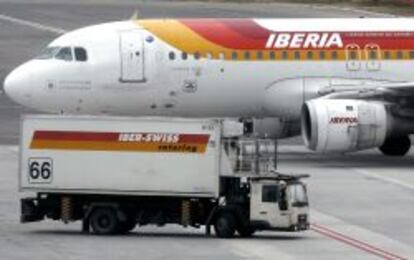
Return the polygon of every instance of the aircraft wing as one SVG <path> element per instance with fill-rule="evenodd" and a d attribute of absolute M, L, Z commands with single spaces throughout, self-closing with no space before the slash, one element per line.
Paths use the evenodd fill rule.
<path fill-rule="evenodd" d="M 405 97 L 414 99 L 414 82 L 393 82 L 388 83 L 367 84 L 363 86 L 352 86 L 354 87 L 335 85 L 337 86 L 326 88 L 322 88 L 318 93 L 323 96 L 323 98 L 335 99 L 344 98 L 369 99 L 374 99 L 379 98 L 387 100 L 390 98 L 401 98 Z"/>
<path fill-rule="evenodd" d="M 369 84 L 357 87 L 341 86 L 330 87 L 325 89 L 321 89 L 319 94 L 325 99 L 358 99 L 375 101 L 376 100 L 384 102 L 394 107 L 393 111 L 400 116 L 414 118 L 414 82 L 387 82 L 385 83 Z"/>

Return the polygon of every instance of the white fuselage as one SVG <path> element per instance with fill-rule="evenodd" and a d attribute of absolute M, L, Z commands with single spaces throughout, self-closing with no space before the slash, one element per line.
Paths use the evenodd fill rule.
<path fill-rule="evenodd" d="M 68 61 L 52 57 L 45 59 L 33 59 L 13 71 L 6 80 L 5 89 L 9 96 L 21 104 L 43 111 L 54 112 L 95 114 L 154 115 L 204 117 L 277 117 L 295 120 L 299 118 L 300 108 L 305 100 L 321 96 L 320 91 L 333 85 L 356 86 L 378 82 L 405 82 L 414 81 L 414 56 L 410 53 L 414 47 L 409 45 L 414 40 L 414 19 L 370 19 L 258 20 L 224 20 L 184 20 L 134 21 L 118 22 L 88 27 L 63 35 L 51 43 L 49 47 L 69 48 L 81 47 L 87 50 L 88 61 Z M 226 26 L 228 32 L 213 23 L 220 23 Z M 247 42 L 237 42 L 243 33 Z M 176 35 L 167 32 L 177 26 Z M 218 32 L 214 33 L 211 28 L 217 28 Z M 397 41 L 399 36 L 405 43 Z M 234 31 L 234 44 L 231 38 Z M 248 27 L 255 25 L 258 29 Z M 275 57 L 270 56 L 273 50 Z"/>

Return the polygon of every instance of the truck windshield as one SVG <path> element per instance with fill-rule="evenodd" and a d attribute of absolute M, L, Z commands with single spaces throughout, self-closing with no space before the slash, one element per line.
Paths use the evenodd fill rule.
<path fill-rule="evenodd" d="M 289 189 L 290 196 L 292 199 L 292 206 L 300 207 L 307 206 L 308 204 L 308 199 L 306 189 L 304 185 L 302 184 L 291 184 L 293 185 L 289 185 Z"/>

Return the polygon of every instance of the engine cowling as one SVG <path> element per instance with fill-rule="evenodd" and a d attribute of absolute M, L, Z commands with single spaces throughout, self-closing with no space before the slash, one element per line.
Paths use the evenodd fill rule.
<path fill-rule="evenodd" d="M 302 136 L 307 147 L 318 152 L 349 152 L 382 146 L 387 136 L 389 125 L 389 120 L 385 105 L 378 102 L 371 102 L 356 100 L 314 99 L 307 102 L 302 106 L 301 123 Z"/>

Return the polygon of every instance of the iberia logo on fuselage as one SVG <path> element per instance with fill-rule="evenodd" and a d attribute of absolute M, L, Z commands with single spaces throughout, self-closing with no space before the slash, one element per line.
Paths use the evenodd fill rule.
<path fill-rule="evenodd" d="M 101 132 L 79 131 L 61 131 L 39 130 L 34 132 L 32 140 L 30 144 L 30 149 L 80 150 L 99 151 L 129 151 L 152 152 L 197 153 L 204 153 L 211 135 L 205 134 L 166 133 L 149 132 Z"/>
<path fill-rule="evenodd" d="M 314 49 L 329 48 L 343 48 L 343 42 L 340 33 L 271 33 L 269 36 L 265 46 L 267 50 L 272 48 L 281 49 L 287 48 L 298 49 L 306 49 L 310 48 Z"/>

